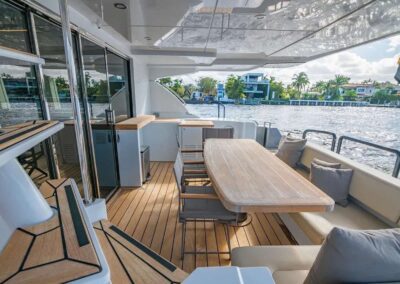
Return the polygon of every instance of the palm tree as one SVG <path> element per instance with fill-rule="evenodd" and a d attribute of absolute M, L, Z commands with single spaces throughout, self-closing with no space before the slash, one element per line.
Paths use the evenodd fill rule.
<path fill-rule="evenodd" d="M 314 86 L 314 89 L 320 93 L 322 94 L 326 93 L 328 87 L 328 83 L 324 81 L 317 81 Z"/>
<path fill-rule="evenodd" d="M 304 90 L 306 86 L 310 83 L 308 76 L 305 72 L 301 72 L 299 73 L 294 75 L 292 79 L 293 83 L 292 84 L 298 91 L 299 92 L 302 90 Z"/>

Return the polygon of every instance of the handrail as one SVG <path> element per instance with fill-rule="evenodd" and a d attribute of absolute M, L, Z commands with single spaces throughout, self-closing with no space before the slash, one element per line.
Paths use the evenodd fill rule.
<path fill-rule="evenodd" d="M 218 118 L 220 118 L 220 109 L 221 105 L 223 109 L 223 118 L 225 118 L 225 111 L 226 113 L 225 105 L 221 102 L 217 102 L 218 108 Z"/>
<path fill-rule="evenodd" d="M 362 144 L 382 150 L 387 151 L 396 155 L 396 160 L 394 168 L 392 174 L 393 177 L 398 177 L 400 170 L 400 152 L 399 150 L 380 145 L 349 136 L 341 136 L 338 140 L 337 149 L 336 151 L 339 155 L 340 153 L 343 140 L 347 140 L 358 143 Z"/>
<path fill-rule="evenodd" d="M 327 131 L 322 130 L 310 129 L 305 129 L 307 130 L 303 131 L 302 138 L 305 139 L 308 132 L 309 133 L 319 133 L 326 134 L 332 136 L 331 149 L 331 151 L 333 151 L 335 150 L 336 142 L 337 137 L 335 133 Z"/>

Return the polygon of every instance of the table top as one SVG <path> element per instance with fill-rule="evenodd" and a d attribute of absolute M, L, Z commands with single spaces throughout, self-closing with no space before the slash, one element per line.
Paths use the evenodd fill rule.
<path fill-rule="evenodd" d="M 308 212 L 329 211 L 333 210 L 334 202 L 331 198 L 270 152 L 264 148 L 254 140 L 244 139 L 207 139 L 204 148 L 204 158 L 206 166 L 216 192 L 226 208 L 234 212 Z"/>
<path fill-rule="evenodd" d="M 214 127 L 214 123 L 212 121 L 206 120 L 184 120 L 179 123 L 180 128 L 181 127 L 194 127 L 209 128 Z"/>

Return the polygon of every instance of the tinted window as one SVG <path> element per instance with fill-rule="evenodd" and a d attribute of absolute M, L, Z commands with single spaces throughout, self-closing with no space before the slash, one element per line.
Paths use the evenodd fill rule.
<path fill-rule="evenodd" d="M 26 52 L 30 52 L 29 39 L 26 20 L 26 14 L 18 9 L 0 0 L 0 45 L 6 47 L 15 49 Z"/>

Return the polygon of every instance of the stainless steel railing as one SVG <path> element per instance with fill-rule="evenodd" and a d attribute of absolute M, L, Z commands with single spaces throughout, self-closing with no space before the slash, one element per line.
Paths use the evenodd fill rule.
<path fill-rule="evenodd" d="M 226 110 L 225 105 L 223 103 L 219 102 L 217 103 L 218 111 L 218 118 L 220 118 L 221 112 L 220 108 L 221 109 L 222 106 L 223 112 L 223 118 L 225 118 Z"/>
<path fill-rule="evenodd" d="M 361 144 L 381 150 L 389 152 L 396 155 L 396 159 L 392 174 L 393 177 L 398 177 L 400 172 L 400 150 L 384 146 L 367 141 L 357 138 L 345 135 L 340 136 L 338 140 L 336 134 L 332 132 L 322 130 L 310 129 L 306 129 L 301 136 L 305 139 L 308 133 L 318 133 L 330 135 L 332 138 L 331 147 L 331 151 L 335 151 L 336 140 L 337 140 L 336 153 L 340 154 L 344 140 L 346 140 Z"/>
<path fill-rule="evenodd" d="M 335 150 L 336 142 L 337 137 L 335 133 L 327 131 L 321 130 L 311 129 L 307 129 L 303 132 L 302 137 L 304 139 L 305 139 L 308 133 L 319 133 L 329 135 L 332 137 L 331 147 L 331 151 L 333 151 Z"/>
<path fill-rule="evenodd" d="M 380 145 L 367 141 L 353 137 L 349 136 L 341 136 L 338 140 L 338 142 L 336 152 L 340 154 L 343 141 L 348 140 L 354 142 L 385 151 L 392 153 L 396 155 L 396 159 L 394 167 L 392 174 L 393 177 L 398 177 L 400 170 L 400 152 L 399 150 L 384 146 Z"/>

